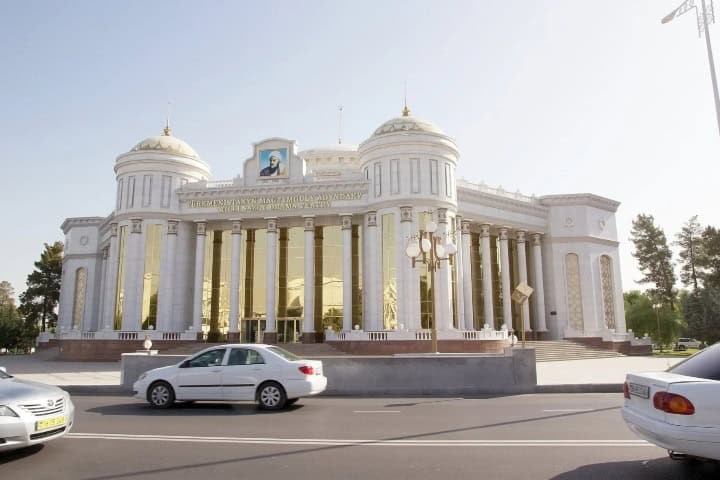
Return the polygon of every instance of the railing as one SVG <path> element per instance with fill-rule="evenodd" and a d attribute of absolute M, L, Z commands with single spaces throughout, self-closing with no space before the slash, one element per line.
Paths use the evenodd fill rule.
<path fill-rule="evenodd" d="M 95 332 L 93 331 L 85 331 L 81 332 L 81 339 L 86 340 L 93 340 L 95 337 Z"/>
<path fill-rule="evenodd" d="M 325 335 L 326 341 L 373 341 L 377 342 L 390 341 L 427 341 L 431 340 L 431 330 L 427 329 L 421 330 L 395 330 L 369 331 L 357 330 L 336 332 L 332 330 L 326 330 Z M 475 341 L 498 340 L 505 340 L 509 339 L 507 330 L 501 330 L 497 331 L 490 328 L 486 328 L 476 331 L 451 330 L 447 331 L 437 331 L 438 340 L 464 340 Z"/>
<path fill-rule="evenodd" d="M 513 193 L 505 191 L 501 186 L 497 187 L 491 187 L 483 183 L 478 184 L 470 182 L 464 179 L 457 179 L 457 186 L 468 189 L 475 190 L 491 194 L 524 202 L 536 204 L 540 202 L 534 194 L 530 196 L 522 194 L 519 190 Z"/>
<path fill-rule="evenodd" d="M 117 334 L 117 339 L 120 340 L 138 340 L 139 338 L 139 332 L 135 331 L 118 331 Z"/>

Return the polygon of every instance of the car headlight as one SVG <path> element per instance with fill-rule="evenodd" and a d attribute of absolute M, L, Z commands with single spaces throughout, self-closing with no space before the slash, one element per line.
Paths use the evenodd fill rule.
<path fill-rule="evenodd" d="M 18 415 L 9 407 L 4 405 L 0 405 L 0 416 L 18 417 Z"/>

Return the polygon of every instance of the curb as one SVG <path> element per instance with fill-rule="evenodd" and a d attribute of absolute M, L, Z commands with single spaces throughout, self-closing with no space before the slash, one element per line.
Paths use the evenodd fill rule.
<path fill-rule="evenodd" d="M 549 394 L 566 393 L 570 394 L 577 393 L 623 393 L 623 384 L 570 384 L 548 385 L 536 385 L 534 393 L 540 394 L 551 393 Z M 81 396 L 132 396 L 132 391 L 121 385 L 60 385 L 58 386 L 72 395 Z M 454 394 L 446 392 L 436 394 L 431 393 L 419 394 L 408 393 L 390 395 L 384 394 L 343 395 L 336 393 L 321 396 L 381 397 L 394 396 L 402 397 L 405 396 L 445 396 Z M 520 395 L 534 392 L 520 392 L 508 393 L 488 392 L 487 395 Z M 460 397 L 469 393 L 464 392 L 456 394 Z M 484 395 L 481 391 L 469 395 Z"/>

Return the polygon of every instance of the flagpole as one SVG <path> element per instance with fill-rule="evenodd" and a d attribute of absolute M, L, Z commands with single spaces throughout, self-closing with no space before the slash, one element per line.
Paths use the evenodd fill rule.
<path fill-rule="evenodd" d="M 720 133 L 720 99 L 718 93 L 717 81 L 709 33 L 709 28 L 706 7 L 706 0 L 702 0 L 702 13 L 705 30 L 705 36 L 708 54 L 710 69 L 712 84 L 713 88 L 716 113 L 719 135 Z"/>

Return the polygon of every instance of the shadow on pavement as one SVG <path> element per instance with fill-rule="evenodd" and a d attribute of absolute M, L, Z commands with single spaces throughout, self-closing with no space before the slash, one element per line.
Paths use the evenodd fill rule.
<path fill-rule="evenodd" d="M 150 407 L 147 403 L 133 403 L 106 405 L 87 409 L 87 412 L 111 416 L 134 416 L 141 415 L 157 417 L 180 416 L 186 417 L 193 416 L 216 416 L 239 415 L 260 415 L 289 413 L 303 408 L 303 404 L 295 404 L 278 411 L 260 410 L 255 403 L 226 403 L 204 402 L 179 402 L 166 409 L 157 409 Z"/>
<path fill-rule="evenodd" d="M 635 461 L 615 462 L 582 466 L 574 470 L 552 477 L 552 480 L 604 480 L 612 478 L 639 480 L 706 480 L 720 478 L 720 462 L 692 460 L 676 461 L 666 458 L 659 458 L 655 459 Z"/>
<path fill-rule="evenodd" d="M 28 457 L 37 453 L 44 448 L 44 444 L 37 444 L 32 446 L 23 448 L 17 450 L 13 450 L 5 452 L 0 452 L 0 465 Z"/>

